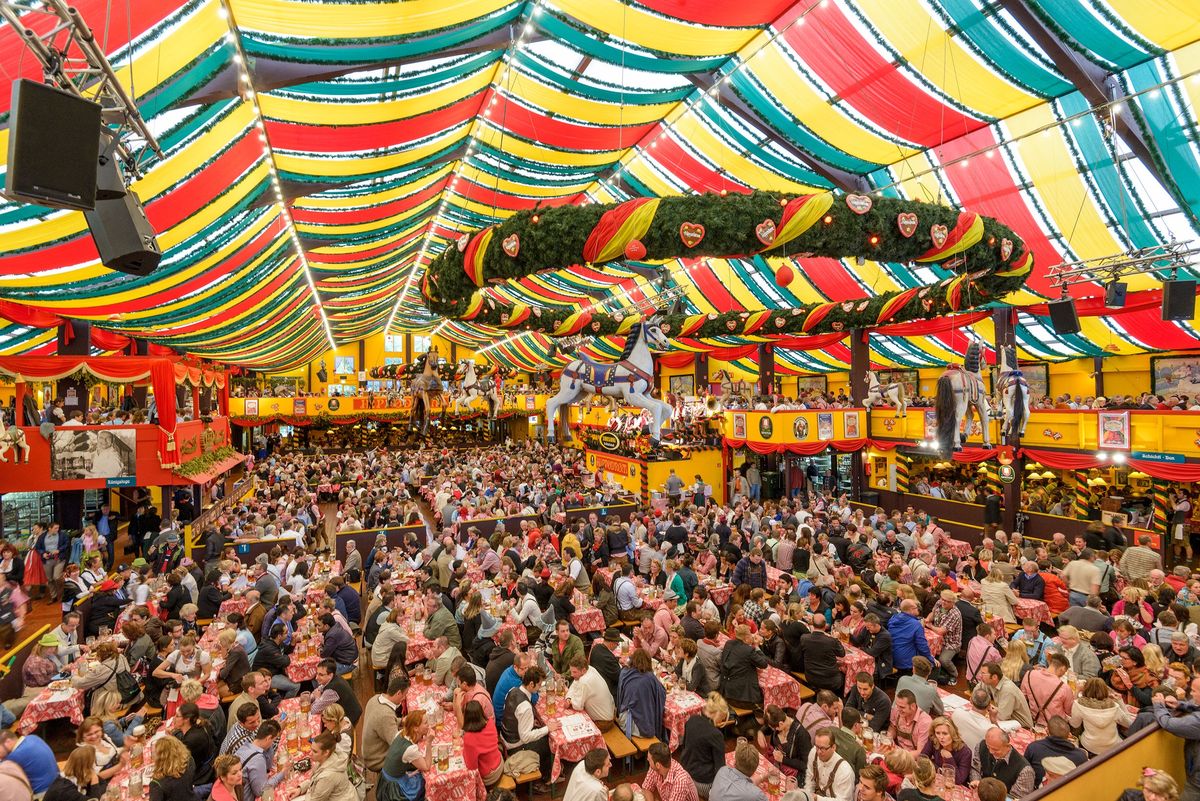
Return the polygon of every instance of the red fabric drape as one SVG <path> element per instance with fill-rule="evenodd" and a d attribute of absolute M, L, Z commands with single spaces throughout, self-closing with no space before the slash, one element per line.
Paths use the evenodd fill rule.
<path fill-rule="evenodd" d="M 91 345 L 103 351 L 119 351 L 125 349 L 130 344 L 131 340 L 128 336 L 118 333 L 92 327 L 89 333 Z"/>
<path fill-rule="evenodd" d="M 1118 308 L 1109 308 L 1105 306 L 1105 299 L 1103 295 L 1075 299 L 1076 312 L 1080 316 L 1109 316 L 1125 314 L 1161 307 L 1163 293 L 1161 288 L 1128 293 L 1125 306 Z M 1049 310 L 1047 302 L 1021 307 L 1021 311 L 1038 316 L 1049 316 Z"/>
<path fill-rule="evenodd" d="M 694 363 L 696 353 L 686 352 L 661 354 L 657 356 L 658 361 L 661 366 L 673 369 L 677 369 L 688 365 Z"/>
<path fill-rule="evenodd" d="M 866 442 L 867 447 L 875 450 L 890 451 L 900 447 L 916 447 L 916 442 L 905 441 L 879 440 L 868 438 Z"/>
<path fill-rule="evenodd" d="M 1065 452 L 1028 448 L 1023 448 L 1021 453 L 1027 458 L 1049 467 L 1061 469 L 1088 469 L 1102 464 L 1095 454 L 1087 453 Z"/>
<path fill-rule="evenodd" d="M 19 384 L 29 380 L 51 381 L 67 377 L 83 367 L 101 379 L 118 383 L 129 383 L 149 376 L 156 400 L 159 423 L 160 458 L 164 467 L 172 467 L 178 465 L 178 457 L 175 450 L 174 435 L 177 420 L 174 387 L 174 372 L 172 360 L 164 358 L 119 356 L 109 357 L 80 357 L 64 356 L 26 357 L 0 357 L 0 372 L 14 377 Z"/>
<path fill-rule="evenodd" d="M 1025 448 L 1020 451 L 1025 457 L 1051 468 L 1079 470 L 1107 466 L 1109 462 L 1100 460 L 1095 454 L 1053 451 L 1039 449 Z M 1129 458 L 1126 463 L 1130 468 L 1160 479 L 1184 482 L 1200 482 L 1200 463 L 1167 463 Z"/>
<path fill-rule="evenodd" d="M 868 442 L 867 438 L 846 440 L 808 442 L 770 443 L 725 438 L 724 443 L 727 447 L 736 448 L 746 447 L 756 453 L 765 454 L 789 452 L 801 455 L 815 455 L 830 447 L 836 450 L 844 452 L 851 452 L 863 449 Z"/>
<path fill-rule="evenodd" d="M 922 320 L 888 325 L 871 329 L 869 333 L 890 336 L 906 336 L 931 335 L 950 332 L 981 321 L 991 316 L 991 311 L 983 311 L 928 320 Z"/>
<path fill-rule="evenodd" d="M 1156 462 L 1134 459 L 1129 459 L 1127 463 L 1131 467 L 1156 478 L 1184 482 L 1200 482 L 1200 464 L 1192 463 L 1179 464 Z"/>
<path fill-rule="evenodd" d="M 65 318 L 51 312 L 5 300 L 0 300 L 0 317 L 20 325 L 38 328 L 52 328 L 60 326 L 65 322 Z"/>
<path fill-rule="evenodd" d="M 999 452 L 998 448 L 987 448 L 969 447 L 955 452 L 951 455 L 954 461 L 972 464 L 990 460 L 996 458 Z"/>
<path fill-rule="evenodd" d="M 174 357 L 179 355 L 176 350 L 170 347 L 151 342 L 147 344 L 147 352 L 149 356 L 164 357 Z"/>

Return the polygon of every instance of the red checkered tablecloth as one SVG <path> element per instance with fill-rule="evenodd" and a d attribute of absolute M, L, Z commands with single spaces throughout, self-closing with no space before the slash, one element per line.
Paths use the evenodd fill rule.
<path fill-rule="evenodd" d="M 669 733 L 669 746 L 672 750 L 676 749 L 682 740 L 684 727 L 688 719 L 695 715 L 703 713 L 705 701 L 702 697 L 693 692 L 685 690 L 675 690 L 667 695 L 663 720 L 664 726 Z"/>
<path fill-rule="evenodd" d="M 848 644 L 844 644 L 846 655 L 838 660 L 845 676 L 845 693 L 849 693 L 854 687 L 856 673 L 863 672 L 874 675 L 874 660 L 870 655 L 858 648 Z"/>
<path fill-rule="evenodd" d="M 599 609 L 593 606 L 582 606 L 577 603 L 575 612 L 570 615 L 569 620 L 572 626 L 578 634 L 593 632 L 601 632 L 605 630 L 606 626 L 603 614 Z"/>
<path fill-rule="evenodd" d="M 784 709 L 797 710 L 801 703 L 800 693 L 802 687 L 796 679 L 776 667 L 769 667 L 758 671 L 759 682 L 763 695 L 763 701 L 764 707 L 772 704 Z"/>
<path fill-rule="evenodd" d="M 947 539 L 945 544 L 955 556 L 961 559 L 971 554 L 972 550 L 971 544 L 965 541 L 956 539 Z"/>
<path fill-rule="evenodd" d="M 83 689 L 69 688 L 57 691 L 46 688 L 29 703 L 16 727 L 21 736 L 33 733 L 41 723 L 54 719 L 67 718 L 76 727 L 84 721 L 84 693 Z"/>
<path fill-rule="evenodd" d="M 924 629 L 925 636 L 931 653 L 935 657 L 941 652 L 943 644 L 943 636 L 927 626 Z"/>
<path fill-rule="evenodd" d="M 600 731 L 586 714 L 572 709 L 562 697 L 554 699 L 554 712 L 548 712 L 548 699 L 544 695 L 538 699 L 538 710 L 544 720 L 571 718 L 580 724 L 585 733 L 576 735 L 567 733 L 563 728 L 550 733 L 550 745 L 553 756 L 550 783 L 556 782 L 562 773 L 562 761 L 579 762 L 592 749 L 603 749 L 607 747 Z"/>
<path fill-rule="evenodd" d="M 293 635 L 293 643 L 299 638 L 308 637 L 308 645 L 304 646 L 302 651 L 299 646 L 291 655 L 291 661 L 286 670 L 289 679 L 294 682 L 301 683 L 314 679 L 316 667 L 321 658 L 320 653 L 323 643 L 323 636 L 311 625 L 311 615 L 303 619 Z"/>
<path fill-rule="evenodd" d="M 785 776 L 770 759 L 764 757 L 759 760 L 759 765 L 750 779 L 771 801 L 775 801 L 790 789 L 795 789 L 796 783 L 793 778 Z M 730 767 L 735 767 L 736 750 L 732 750 L 726 753 L 726 764 Z M 777 783 L 773 785 L 771 780 L 772 776 Z"/>
<path fill-rule="evenodd" d="M 244 614 L 248 606 L 246 598 L 240 597 L 232 597 L 221 604 L 218 614 L 219 618 L 224 619 L 228 614 L 233 613 Z"/>

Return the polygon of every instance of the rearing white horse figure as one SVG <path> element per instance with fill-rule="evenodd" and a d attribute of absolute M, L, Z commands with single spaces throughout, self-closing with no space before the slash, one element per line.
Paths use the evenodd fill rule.
<path fill-rule="evenodd" d="M 979 420 L 982 431 L 983 447 L 991 448 L 989 425 L 991 414 L 990 405 L 981 374 L 982 350 L 977 341 L 968 344 L 963 367 L 951 364 L 938 380 L 935 405 L 938 441 L 941 451 L 946 454 L 959 450 L 965 445 L 969 430 L 968 410 L 973 409 Z M 963 428 L 964 418 L 968 423 L 968 428 Z"/>
<path fill-rule="evenodd" d="M 908 403 L 903 383 L 899 382 L 891 382 L 885 385 L 880 383 L 877 373 L 872 370 L 867 370 L 868 386 L 863 405 L 869 412 L 874 405 L 880 405 L 889 400 L 896 410 L 895 417 L 906 417 Z"/>
<path fill-rule="evenodd" d="M 487 405 L 489 418 L 495 418 L 500 407 L 500 399 L 496 387 L 495 380 L 489 376 L 481 379 L 477 376 L 475 363 L 473 359 L 465 359 L 460 361 L 456 375 L 462 379 L 461 383 L 462 395 L 455 399 L 453 412 L 457 414 L 460 410 L 460 399 L 468 409 L 473 409 L 473 405 L 476 398 L 482 398 Z"/>
<path fill-rule="evenodd" d="M 650 348 L 665 350 L 671 344 L 659 327 L 657 316 L 636 324 L 630 332 L 621 355 L 615 363 L 601 363 L 585 358 L 575 359 L 564 368 L 560 380 L 560 391 L 546 402 L 547 437 L 552 442 L 555 438 L 555 425 L 559 408 L 565 404 L 573 403 L 586 394 L 600 394 L 621 399 L 625 404 L 639 407 L 651 413 L 651 440 L 656 443 L 660 440 L 662 424 L 671 418 L 673 410 L 668 404 L 651 396 L 654 386 L 653 357 Z"/>
<path fill-rule="evenodd" d="M 1007 347 L 1000 350 L 1000 365 L 995 384 L 999 394 L 1003 416 L 1002 435 L 1005 439 L 1015 434 L 1022 437 L 1031 412 L 1028 385 L 1018 364 L 1015 348 Z"/>

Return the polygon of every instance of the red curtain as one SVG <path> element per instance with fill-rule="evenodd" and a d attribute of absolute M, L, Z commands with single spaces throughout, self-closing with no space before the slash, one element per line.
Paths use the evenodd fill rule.
<path fill-rule="evenodd" d="M 916 447 L 916 442 L 905 441 L 879 440 L 867 438 L 866 443 L 867 447 L 875 450 L 890 451 L 902 446 L 905 447 Z"/>
<path fill-rule="evenodd" d="M 1127 463 L 1132 469 L 1138 470 L 1156 478 L 1184 482 L 1200 482 L 1200 464 L 1192 463 L 1167 463 L 1147 461 L 1136 459 L 1129 459 Z"/>
<path fill-rule="evenodd" d="M 147 352 L 149 356 L 168 357 L 174 357 L 179 355 L 176 350 L 168 346 L 157 344 L 152 342 L 147 344 Z"/>
<path fill-rule="evenodd" d="M 5 300 L 0 300 L 0 317 L 20 325 L 38 328 L 55 328 L 66 322 L 64 318 L 51 312 Z"/>
<path fill-rule="evenodd" d="M 998 448 L 984 448 L 970 447 L 954 452 L 952 456 L 954 461 L 972 464 L 990 460 L 996 458 L 999 452 Z"/>
<path fill-rule="evenodd" d="M 77 357 L 67 356 L 27 357 L 0 357 L 0 372 L 13 376 L 18 384 L 31 380 L 50 381 L 64 378 L 84 367 L 99 378 L 116 383 L 129 383 L 149 376 L 156 400 L 159 423 L 160 458 L 163 466 L 169 468 L 179 464 L 174 441 L 176 425 L 175 380 L 172 360 L 164 358 L 119 356 L 107 357 Z"/>
<path fill-rule="evenodd" d="M 91 345 L 100 350 L 109 351 L 117 351 L 124 350 L 131 343 L 131 338 L 122 334 L 92 327 L 89 333 Z"/>
<path fill-rule="evenodd" d="M 928 320 L 920 320 L 883 326 L 871 329 L 870 333 L 888 336 L 908 336 L 931 335 L 950 332 L 981 321 L 991 316 L 991 311 L 983 311 Z"/>
<path fill-rule="evenodd" d="M 679 352 L 677 353 L 661 354 L 657 356 L 658 361 L 661 366 L 673 369 L 680 368 L 694 363 L 695 358 L 697 354 L 690 352 Z"/>
<path fill-rule="evenodd" d="M 734 448 L 746 447 L 756 453 L 762 454 L 781 453 L 786 452 L 809 456 L 818 454 L 830 447 L 836 450 L 844 452 L 853 452 L 863 449 L 869 441 L 865 438 L 848 440 L 822 441 L 807 443 L 769 443 L 725 438 L 724 443 L 727 447 Z"/>
<path fill-rule="evenodd" d="M 1094 454 L 1088 453 L 1062 452 L 1028 448 L 1022 448 L 1021 453 L 1027 458 L 1049 467 L 1061 469 L 1081 470 L 1099 466 L 1103 463 Z"/>

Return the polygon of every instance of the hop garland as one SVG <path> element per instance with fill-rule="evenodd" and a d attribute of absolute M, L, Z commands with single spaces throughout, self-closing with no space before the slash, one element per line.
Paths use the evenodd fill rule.
<path fill-rule="evenodd" d="M 442 316 L 505 328 L 534 330 L 554 336 L 624 334 L 636 319 L 626 315 L 566 307 L 544 308 L 504 303 L 479 288 L 583 262 L 598 264 L 625 259 L 664 260 L 681 257 L 862 257 L 880 261 L 938 264 L 957 273 L 935 284 L 897 291 L 858 301 L 816 303 L 780 310 L 699 315 L 670 314 L 663 319 L 662 330 L 670 336 L 777 335 L 815 334 L 942 316 L 999 300 L 1022 285 L 1033 267 L 1033 257 L 1019 237 L 1006 226 L 982 215 L 918 201 L 825 192 L 795 196 L 769 192 L 634 199 L 617 205 L 570 206 L 518 213 L 501 224 L 462 237 L 437 257 L 428 269 L 420 287 L 430 309 Z"/>

